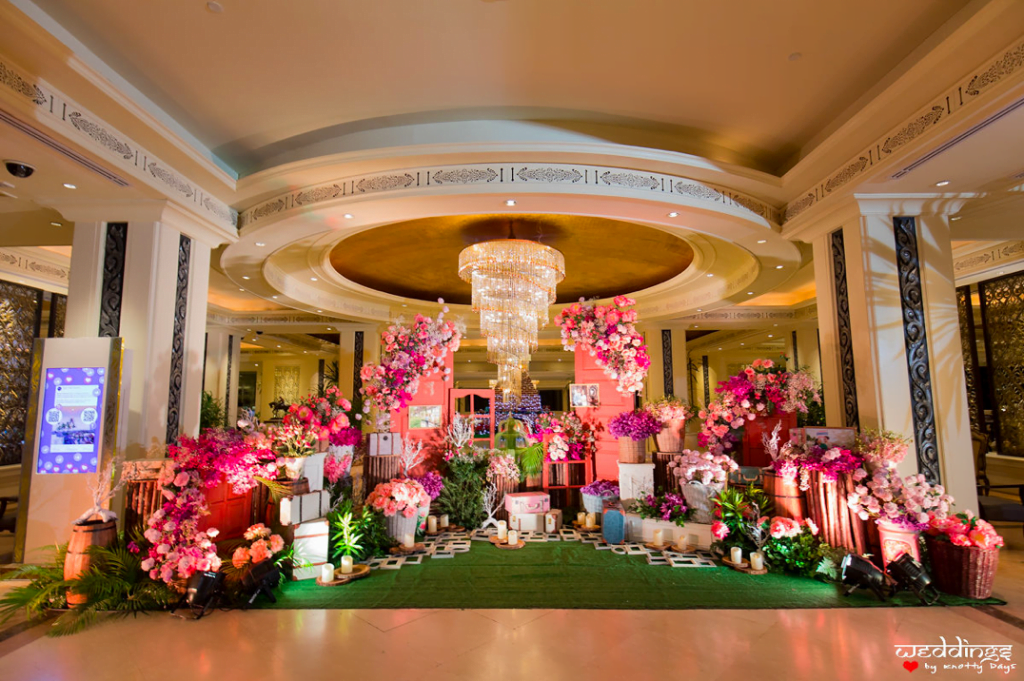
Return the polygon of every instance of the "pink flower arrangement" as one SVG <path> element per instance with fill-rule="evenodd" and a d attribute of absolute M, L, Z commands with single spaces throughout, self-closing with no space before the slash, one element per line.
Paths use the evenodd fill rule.
<path fill-rule="evenodd" d="M 933 517 L 941 520 L 947 517 L 954 499 L 946 494 L 943 486 L 929 484 L 923 475 L 912 475 L 902 478 L 891 468 L 883 466 L 875 469 L 870 478 L 865 484 L 858 484 L 854 492 L 848 496 L 847 504 L 863 520 L 873 517 L 878 522 L 887 521 L 906 528 L 919 530 L 927 528 Z M 869 476 L 862 467 L 854 473 L 854 480 L 859 483 Z"/>
<path fill-rule="evenodd" d="M 328 482 L 332 485 L 336 484 L 339 480 L 347 475 L 351 468 L 353 457 L 347 454 L 337 458 L 334 454 L 329 454 L 324 461 L 324 475 Z"/>
<path fill-rule="evenodd" d="M 399 513 L 408 519 L 417 515 L 419 508 L 430 503 L 431 499 L 419 482 L 411 479 L 394 479 L 389 482 L 379 483 L 366 499 L 366 505 L 388 517 L 392 517 Z"/>
<path fill-rule="evenodd" d="M 329 442 L 332 446 L 344 447 L 347 446 L 356 446 L 361 443 L 363 434 L 361 429 L 354 427 L 341 428 L 338 432 L 331 432 L 328 438 Z"/>
<path fill-rule="evenodd" d="M 706 485 L 711 484 L 722 484 L 726 483 L 731 472 L 738 470 L 738 464 L 729 456 L 722 454 L 716 454 L 691 450 L 685 450 L 680 454 L 675 456 L 668 466 L 673 476 L 681 482 L 700 482 Z"/>
<path fill-rule="evenodd" d="M 827 448 L 816 446 L 809 446 L 805 450 L 787 443 L 779 449 L 779 456 L 773 459 L 771 466 L 777 475 L 795 483 L 799 479 L 799 488 L 805 491 L 810 488 L 810 472 L 819 472 L 826 481 L 835 482 L 841 474 L 855 472 L 865 463 L 861 457 L 851 451 L 837 447 Z"/>
<path fill-rule="evenodd" d="M 290 406 L 283 421 L 286 426 L 299 426 L 314 432 L 317 439 L 325 440 L 345 429 L 350 428 L 350 422 L 346 412 L 350 411 L 352 407 L 351 402 L 345 398 L 337 386 L 329 386 L 322 397 L 315 394 L 311 394 L 302 400 Z"/>
<path fill-rule="evenodd" d="M 281 457 L 303 457 L 315 454 L 319 443 L 319 431 L 305 426 L 300 423 L 292 422 L 293 423 L 268 428 L 266 432 L 266 444 Z"/>
<path fill-rule="evenodd" d="M 652 414 L 660 423 L 665 424 L 671 421 L 687 421 L 695 415 L 693 408 L 678 398 L 664 397 L 656 401 L 645 404 L 644 409 Z"/>
<path fill-rule="evenodd" d="M 250 564 L 255 565 L 271 558 L 285 549 L 285 542 L 279 534 L 272 534 L 271 530 L 261 523 L 248 527 L 243 536 L 250 544 L 238 546 L 233 552 L 231 562 L 236 569 L 241 570 Z"/>
<path fill-rule="evenodd" d="M 895 468 L 906 457 L 911 443 L 910 439 L 892 431 L 867 429 L 861 432 L 857 439 L 856 447 L 858 452 L 872 468 L 881 466 Z"/>
<path fill-rule="evenodd" d="M 596 434 L 594 426 L 585 422 L 574 412 L 568 412 L 560 419 L 554 417 L 549 414 L 542 414 L 538 421 L 538 436 L 552 435 L 547 444 L 545 457 L 546 461 L 584 460 L 588 453 L 592 452 L 596 442 Z"/>
<path fill-rule="evenodd" d="M 642 335 L 634 328 L 638 316 L 634 307 L 635 301 L 625 296 L 616 296 L 610 305 L 592 305 L 582 300 L 567 307 L 555 317 L 554 323 L 560 327 L 563 345 L 566 350 L 573 351 L 579 346 L 595 358 L 608 376 L 617 381 L 617 388 L 620 393 L 639 392 L 643 389 L 643 380 L 650 366 L 650 360 Z"/>
<path fill-rule="evenodd" d="M 711 527 L 711 532 L 713 536 L 717 541 L 721 541 L 728 537 L 730 530 L 726 524 L 720 521 L 715 521 Z"/>
<path fill-rule="evenodd" d="M 203 483 L 199 470 L 183 470 L 180 463 L 176 461 L 159 478 L 165 502 L 148 519 L 144 536 L 150 545 L 140 567 L 154 580 L 161 580 L 169 584 L 177 579 L 188 579 L 195 571 L 218 570 L 221 564 L 213 540 L 219 534 L 216 529 L 210 528 L 203 532 L 198 529 L 200 518 L 210 512 L 202 489 Z"/>
<path fill-rule="evenodd" d="M 990 523 L 975 516 L 970 510 L 942 517 L 934 513 L 929 514 L 929 522 L 926 531 L 929 535 L 951 542 L 955 545 L 967 548 L 994 549 L 1002 548 L 1005 544 L 1004 540 Z"/>
<path fill-rule="evenodd" d="M 496 453 L 500 450 L 494 450 L 488 461 L 488 467 L 486 473 L 486 480 L 492 481 L 498 478 L 503 478 L 510 481 L 518 481 L 520 477 L 520 470 L 515 458 L 514 454 Z"/>
<path fill-rule="evenodd" d="M 618 438 L 628 438 L 634 441 L 643 441 L 659 433 L 662 429 L 662 423 L 648 410 L 642 409 L 622 412 L 613 417 L 608 424 L 608 430 L 610 434 Z"/>
<path fill-rule="evenodd" d="M 363 384 L 361 392 L 365 398 L 364 412 L 369 413 L 371 407 L 375 407 L 379 414 L 386 414 L 395 409 L 405 408 L 418 389 L 420 379 L 428 374 L 443 371 L 447 374 L 449 370 L 445 365 L 447 354 L 458 350 L 461 334 L 453 322 L 444 321 L 444 315 L 448 310 L 446 305 L 436 319 L 417 314 L 412 325 L 392 324 L 381 335 L 382 354 L 380 364 L 365 364 L 359 373 Z"/>

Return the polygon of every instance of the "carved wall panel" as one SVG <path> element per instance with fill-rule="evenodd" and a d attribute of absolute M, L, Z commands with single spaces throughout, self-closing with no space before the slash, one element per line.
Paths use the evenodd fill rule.
<path fill-rule="evenodd" d="M 831 234 L 831 247 L 833 263 L 835 307 L 837 320 L 837 332 L 840 356 L 840 365 L 842 388 L 844 423 L 845 427 L 859 427 L 859 410 L 857 400 L 856 380 L 848 289 L 846 274 L 845 243 L 842 230 L 840 228 Z"/>
<path fill-rule="evenodd" d="M 671 398 L 674 394 L 674 372 L 672 354 L 672 333 L 670 329 L 662 329 L 662 336 L 663 374 L 664 395 Z"/>
<path fill-rule="evenodd" d="M 978 285 L 981 303 L 987 362 L 990 379 L 997 450 L 1001 455 L 1024 456 L 1024 345 L 1021 341 L 1024 336 L 1024 274 L 1018 273 L 983 282 Z"/>
<path fill-rule="evenodd" d="M 352 398 L 354 399 L 359 393 L 362 387 L 362 381 L 360 373 L 364 363 L 364 331 L 356 331 L 354 334 L 353 387 Z"/>
<path fill-rule="evenodd" d="M 280 399 L 286 404 L 291 404 L 297 402 L 300 397 L 300 388 L 299 384 L 300 374 L 300 370 L 298 366 L 285 367 L 279 366 L 275 368 L 275 386 L 274 399 Z"/>
<path fill-rule="evenodd" d="M 32 357 L 34 339 L 38 336 L 43 297 L 41 291 L 0 280 L 0 465 L 17 464 L 21 462 L 30 389 Z"/>
<path fill-rule="evenodd" d="M 59 294 L 52 294 L 51 298 L 49 322 L 48 333 L 48 337 L 55 338 L 60 338 L 64 337 L 65 324 L 66 320 L 67 296 Z"/>
<path fill-rule="evenodd" d="M 120 320 L 122 303 L 127 234 L 127 223 L 109 223 L 106 229 L 100 306 L 99 337 L 119 337 Z"/>
<path fill-rule="evenodd" d="M 185 336 L 188 302 L 188 291 L 191 248 L 191 238 L 181 235 L 179 240 L 178 263 L 173 331 L 170 362 L 170 384 L 168 400 L 166 442 L 170 444 L 176 440 L 180 433 L 180 417 L 185 348 Z"/>
<path fill-rule="evenodd" d="M 708 355 L 703 355 L 702 358 L 703 380 L 703 388 L 705 405 L 709 404 L 711 400 L 710 384 L 709 377 L 709 359 Z"/>

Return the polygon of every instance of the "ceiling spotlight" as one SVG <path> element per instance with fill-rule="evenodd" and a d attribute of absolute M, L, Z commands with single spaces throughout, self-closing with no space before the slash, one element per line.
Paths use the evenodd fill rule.
<path fill-rule="evenodd" d="M 470 363 L 473 361 L 470 359 L 468 359 L 467 362 Z"/>
<path fill-rule="evenodd" d="M 708 273 L 706 276 L 710 278 L 714 276 L 714 274 L 712 273 Z"/>
<path fill-rule="evenodd" d="M 942 187 L 946 186 L 950 184 L 950 180 L 944 180 L 937 182 L 935 186 L 938 187 Z"/>
<path fill-rule="evenodd" d="M 694 325 L 693 329 L 694 328 L 696 329 L 699 328 L 699 325 Z"/>
<path fill-rule="evenodd" d="M 509 199 L 505 201 L 505 205 L 511 207 L 516 205 L 516 201 L 512 199 Z"/>
<path fill-rule="evenodd" d="M 678 217 L 679 213 L 674 211 L 668 213 L 668 217 L 673 218 Z"/>
<path fill-rule="evenodd" d="M 334 329 L 331 327 L 327 327 L 328 332 L 329 331 L 331 331 Z"/>
<path fill-rule="evenodd" d="M 53 222 L 49 223 L 52 225 L 50 226 L 59 227 L 63 226 L 62 223 L 53 221 L 55 222 Z"/>
<path fill-rule="evenodd" d="M 773 338 L 773 334 L 769 334 L 768 337 L 769 338 Z"/>
<path fill-rule="evenodd" d="M 278 299 L 278 296 L 273 294 L 272 299 Z"/>
<path fill-rule="evenodd" d="M 318 309 L 317 312 L 318 313 L 322 313 L 323 311 L 322 309 Z"/>
<path fill-rule="evenodd" d="M 266 246 L 267 245 L 263 242 L 255 242 L 255 246 L 261 248 Z"/>
<path fill-rule="evenodd" d="M 347 213 L 346 213 L 342 216 L 346 219 L 353 219 L 353 214 Z"/>
<path fill-rule="evenodd" d="M 243 275 L 242 278 L 244 280 L 250 280 L 250 277 L 248 276 Z"/>
<path fill-rule="evenodd" d="M 251 328 L 247 328 L 247 331 L 251 332 L 252 330 Z"/>
<path fill-rule="evenodd" d="M 563 360 L 560 358 L 559 358 L 556 360 L 560 362 Z"/>
<path fill-rule="evenodd" d="M 720 347 L 717 349 L 720 351 L 723 349 Z"/>
<path fill-rule="evenodd" d="M 403 302 L 402 307 L 408 307 L 408 305 L 404 303 Z"/>
<path fill-rule="evenodd" d="M 244 291 L 246 289 L 242 288 L 237 289 L 240 291 Z"/>
<path fill-rule="evenodd" d="M 745 343 L 743 342 L 740 343 L 741 346 L 745 346 Z"/>
<path fill-rule="evenodd" d="M 310 281 L 314 282 L 318 281 L 317 277 L 310 277 Z"/>
<path fill-rule="evenodd" d="M 63 186 L 64 187 L 68 189 L 75 189 L 77 188 L 75 184 L 69 183 L 64 183 Z"/>
<path fill-rule="evenodd" d="M 961 216 L 954 216 L 950 218 L 952 222 L 953 221 L 957 221 L 961 219 Z"/>
<path fill-rule="evenodd" d="M 747 295 L 754 295 L 754 292 L 753 291 L 749 291 L 748 290 Z"/>
<path fill-rule="evenodd" d="M 279 348 L 283 347 L 280 345 L 275 346 L 278 348 Z"/>
<path fill-rule="evenodd" d="M 782 265 L 778 265 L 777 264 L 776 269 L 782 269 L 785 267 Z"/>
<path fill-rule="evenodd" d="M 259 366 L 259 364 L 257 363 L 255 363 L 255 366 Z"/>
<path fill-rule="evenodd" d="M 762 239 L 757 241 L 758 244 L 763 244 L 767 243 L 767 241 L 766 239 Z"/>

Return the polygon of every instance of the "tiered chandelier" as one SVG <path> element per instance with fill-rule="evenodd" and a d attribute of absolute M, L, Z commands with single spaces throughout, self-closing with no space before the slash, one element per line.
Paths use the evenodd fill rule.
<path fill-rule="evenodd" d="M 521 374 L 537 347 L 538 331 L 548 323 L 548 306 L 554 303 L 556 286 L 565 276 L 565 265 L 562 253 L 552 248 L 533 241 L 511 238 L 478 243 L 464 249 L 459 256 L 459 276 L 472 285 L 472 308 L 480 313 L 481 330 L 487 341 L 488 361 L 498 366 L 498 388 L 507 396 L 512 395 L 518 398 L 521 393 Z"/>

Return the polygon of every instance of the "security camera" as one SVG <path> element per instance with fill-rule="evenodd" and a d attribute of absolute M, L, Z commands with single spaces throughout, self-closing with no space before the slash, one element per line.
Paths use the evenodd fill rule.
<path fill-rule="evenodd" d="M 9 160 L 4 161 L 7 170 L 12 176 L 23 179 L 31 176 L 35 172 L 35 168 L 28 164 L 19 161 Z"/>
<path fill-rule="evenodd" d="M 257 330 L 256 333 L 258 335 L 262 335 L 263 333 L 263 331 Z"/>

